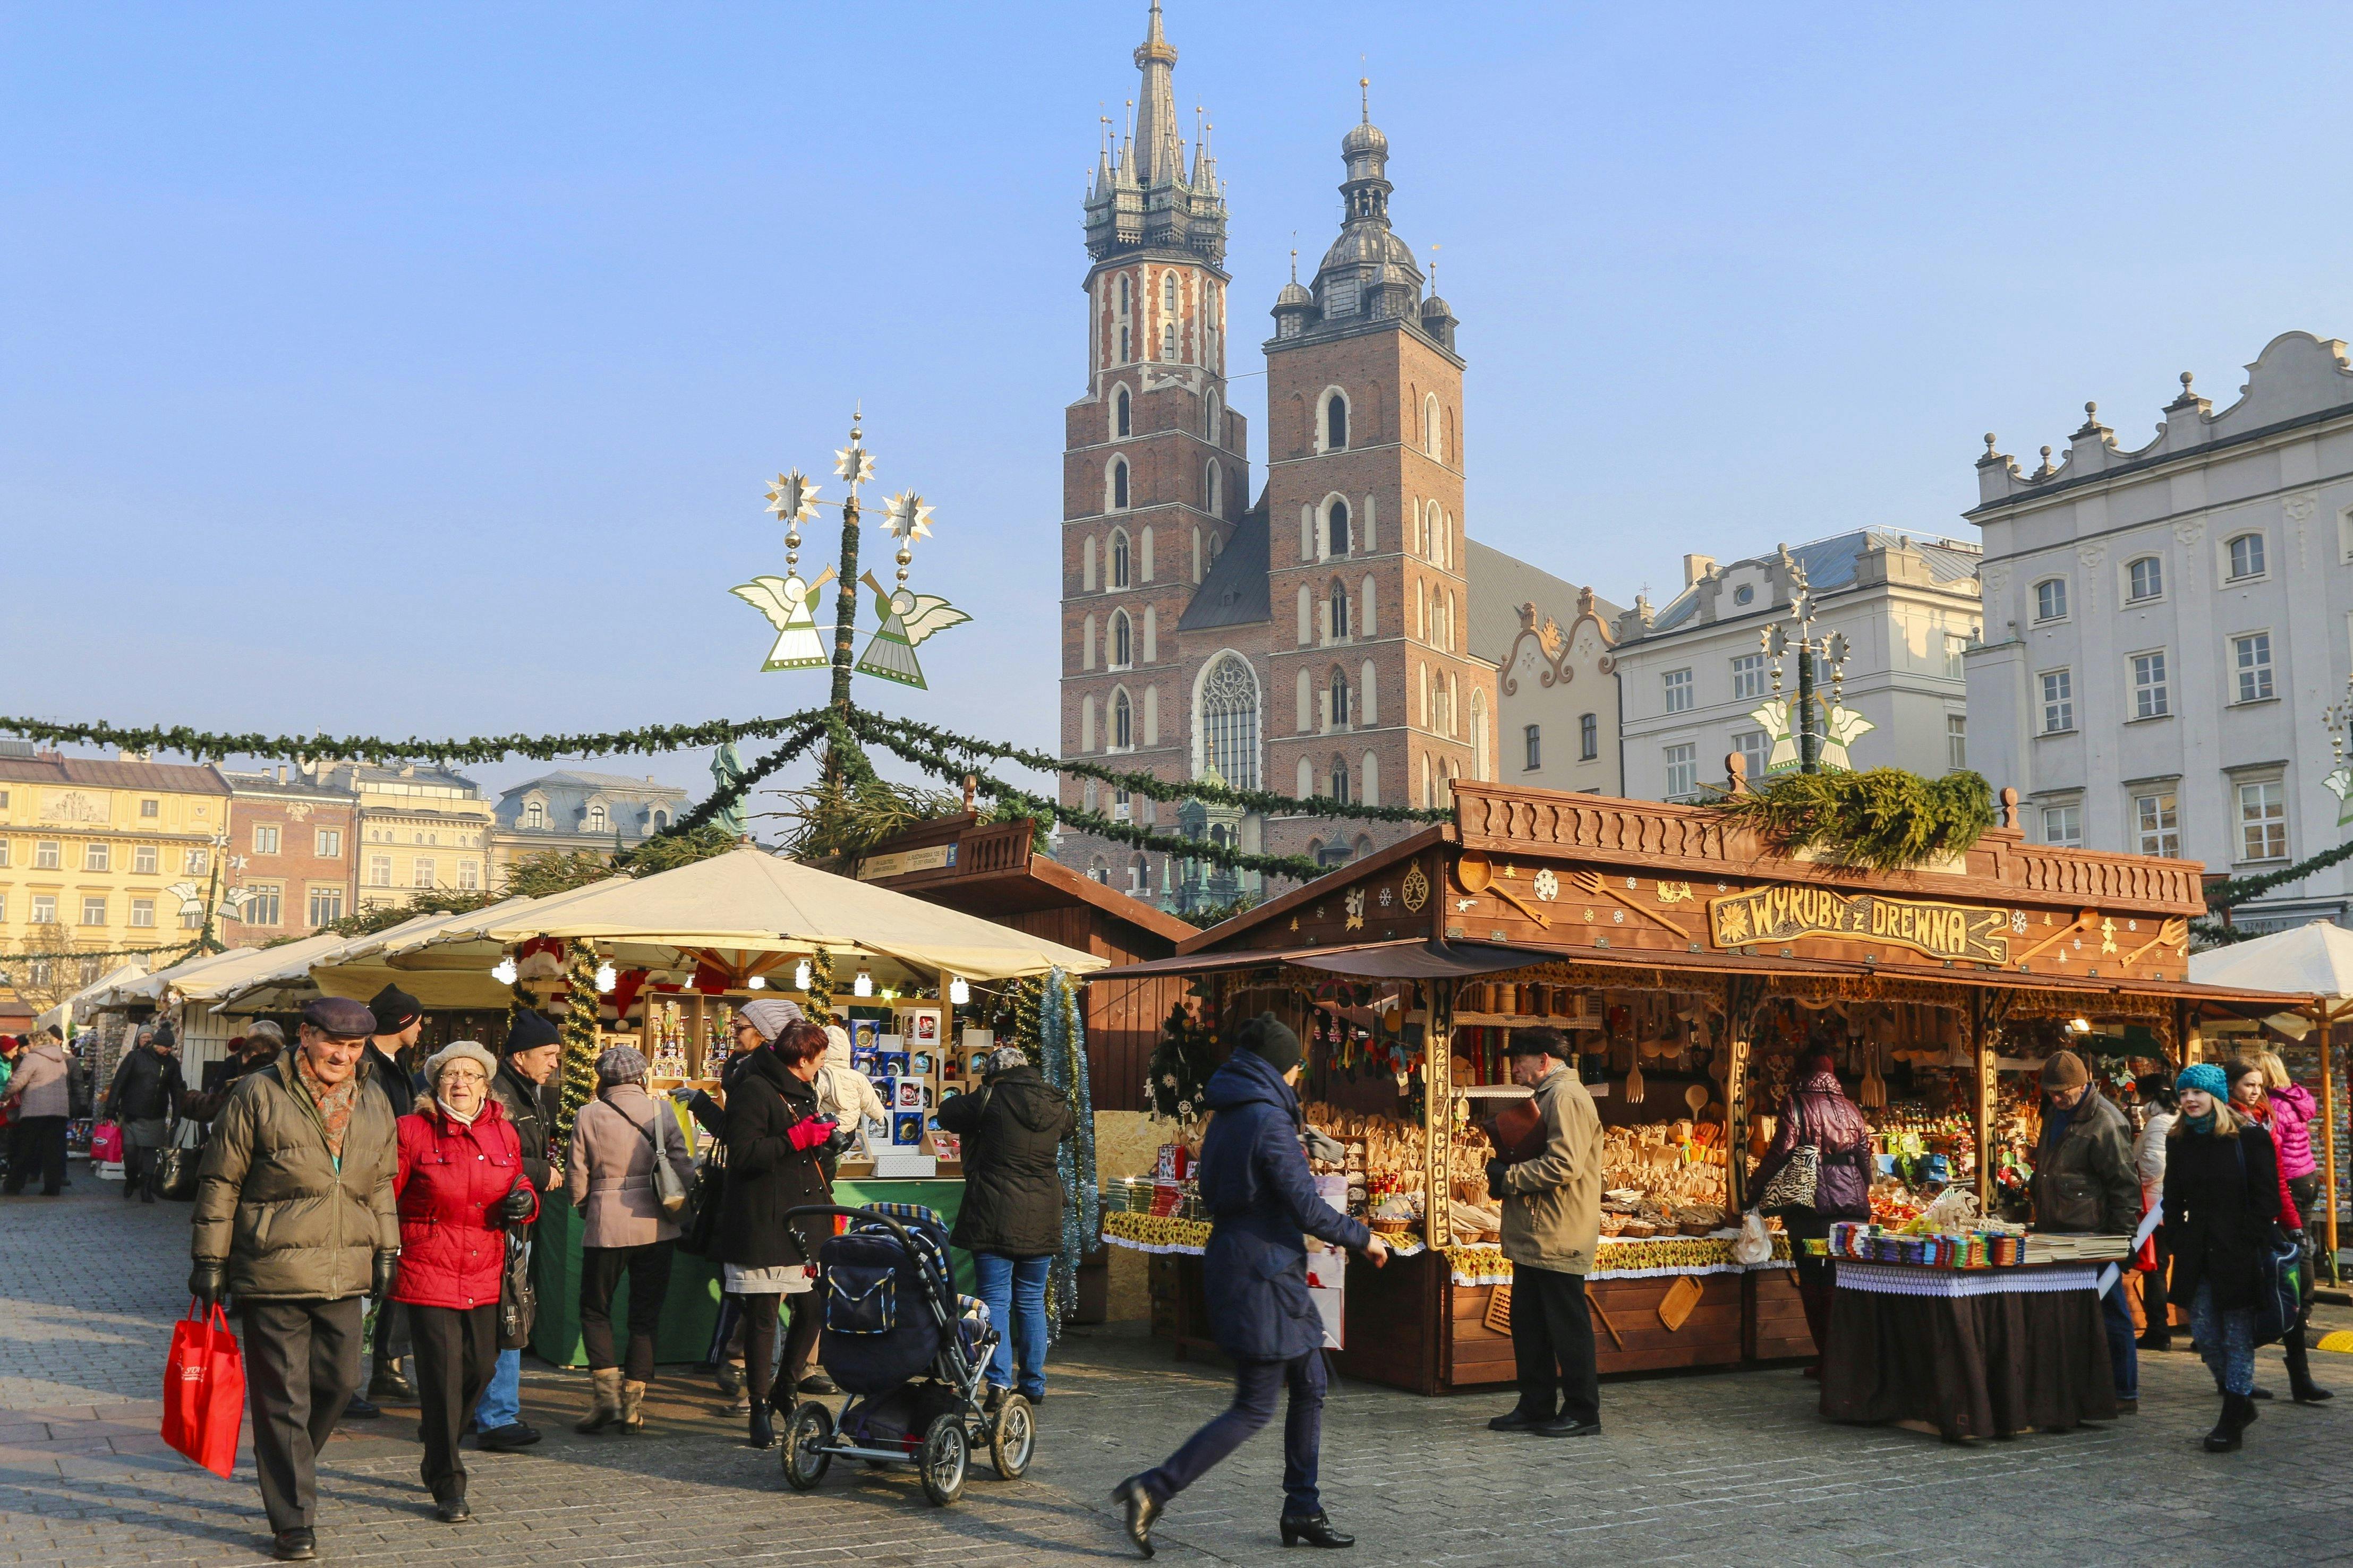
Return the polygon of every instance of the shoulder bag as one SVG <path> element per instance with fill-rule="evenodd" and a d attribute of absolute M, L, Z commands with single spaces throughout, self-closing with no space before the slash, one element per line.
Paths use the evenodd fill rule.
<path fill-rule="evenodd" d="M 677 1174 L 665 1149 L 668 1137 L 679 1134 L 673 1115 L 659 1101 L 655 1102 L 653 1118 L 640 1131 L 653 1150 L 653 1185 L 659 1203 L 668 1216 L 690 1226 L 694 1215 L 693 1196 L 687 1183 Z M 670 1126 L 659 1131 L 666 1121 Z"/>
<path fill-rule="evenodd" d="M 691 1256 L 714 1259 L 718 1250 L 720 1224 L 725 1178 L 725 1145 L 723 1141 L 714 1141 L 711 1153 L 697 1165 L 676 1249 Z"/>
<path fill-rule="evenodd" d="M 1784 1165 L 1758 1197 L 1756 1207 L 1766 1215 L 1784 1215 L 1816 1209 L 1820 1178 L 1820 1156 L 1818 1145 L 1809 1140 L 1796 1144 Z"/>

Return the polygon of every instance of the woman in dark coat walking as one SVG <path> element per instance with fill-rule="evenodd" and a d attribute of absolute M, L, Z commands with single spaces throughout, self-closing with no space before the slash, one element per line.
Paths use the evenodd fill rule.
<path fill-rule="evenodd" d="M 758 1449 L 775 1446 L 772 1397 L 788 1409 L 816 1345 L 819 1318 L 814 1303 L 816 1228 L 807 1221 L 790 1225 L 783 1216 L 793 1207 L 831 1203 L 823 1161 L 837 1136 L 836 1123 L 818 1116 L 814 1078 L 827 1042 L 823 1030 L 804 1021 L 788 1021 L 780 1016 L 783 1002 L 765 998 L 744 1005 L 735 1027 L 761 1033 L 765 1043 L 748 1054 L 728 1095 L 725 1115 L 726 1178 L 717 1232 L 725 1292 L 737 1298 L 746 1327 L 746 1373 L 751 1399 L 749 1443 Z M 786 1349 L 786 1374 L 780 1382 L 774 1375 L 779 1306 L 786 1296 L 798 1297 Z"/>
<path fill-rule="evenodd" d="M 1749 1191 L 1763 1194 L 1800 1146 L 1816 1148 L 1820 1158 L 1816 1197 L 1812 1207 L 1782 1212 L 1791 1241 L 1797 1284 L 1818 1357 L 1805 1375 L 1818 1378 L 1827 1348 L 1836 1267 L 1828 1258 L 1812 1258 L 1801 1243 L 1808 1238 L 1826 1238 L 1833 1222 L 1869 1219 L 1871 1132 L 1867 1121 L 1840 1084 L 1831 1055 L 1817 1050 L 1802 1058 L 1787 1091 L 1773 1142 L 1749 1184 Z"/>
<path fill-rule="evenodd" d="M 1064 1094 L 1051 1087 L 1018 1047 L 1008 1046 L 989 1053 L 978 1093 L 951 1097 L 937 1110 L 940 1128 L 964 1138 L 965 1194 L 951 1241 L 973 1254 L 980 1297 L 1002 1331 L 987 1373 L 992 1409 L 1014 1383 L 1018 1349 L 1018 1392 L 1034 1404 L 1042 1402 L 1048 1332 L 1044 1298 L 1052 1258 L 1061 1248 L 1064 1204 L 1057 1155 L 1060 1145 L 1075 1130 L 1075 1115 Z"/>
<path fill-rule="evenodd" d="M 1288 1386 L 1283 1510 L 1278 1525 L 1284 1543 L 1347 1548 L 1355 1539 L 1333 1528 L 1321 1505 L 1317 1483 L 1322 1406 L 1325 1387 L 1323 1323 L 1308 1290 L 1303 1231 L 1384 1266 L 1387 1247 L 1360 1222 L 1330 1207 L 1317 1195 L 1300 1141 L 1303 1118 L 1294 1088 L 1303 1055 L 1296 1035 L 1270 1014 L 1246 1022 L 1237 1032 L 1237 1048 L 1207 1085 L 1206 1099 L 1213 1113 L 1197 1170 L 1201 1201 L 1213 1216 L 1204 1263 L 1208 1313 L 1216 1344 L 1237 1362 L 1234 1402 L 1156 1468 L 1127 1479 L 1115 1490 L 1131 1542 L 1150 1557 L 1150 1528 L 1167 1503 L 1271 1419 L 1277 1389 Z"/>
<path fill-rule="evenodd" d="M 2210 1452 L 2235 1451 L 2257 1413 L 2253 1400 L 2254 1321 L 2262 1258 L 2276 1233 L 2280 1197 L 2275 1152 L 2269 1133 L 2227 1104 L 2229 1082 L 2221 1066 L 2196 1062 L 2176 1079 L 2180 1111 L 2168 1136 L 2164 1187 L 2164 1221 L 2174 1259 L 2168 1299 L 2188 1309 L 2196 1342 L 2224 1396 L 2221 1418 L 2203 1444 Z"/>

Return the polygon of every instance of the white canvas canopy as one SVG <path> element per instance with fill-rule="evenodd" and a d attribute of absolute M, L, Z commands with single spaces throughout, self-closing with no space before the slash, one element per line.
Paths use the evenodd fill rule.
<path fill-rule="evenodd" d="M 40 1014 L 35 1021 L 35 1029 L 60 1026 L 69 1018 L 78 1019 L 85 1018 L 96 1010 L 96 999 L 111 989 L 145 977 L 149 972 L 135 960 L 120 966 L 59 1004 Z"/>
<path fill-rule="evenodd" d="M 488 974 L 502 951 L 487 942 L 463 943 L 433 951 L 430 958 L 396 970 L 385 962 L 388 952 L 422 950 L 438 935 L 459 925 L 537 901 L 517 898 L 465 914 L 425 914 L 382 931 L 353 937 L 327 939 L 323 949 L 299 943 L 269 951 L 280 962 L 247 973 L 220 993 L 216 1011 L 247 1015 L 290 1010 L 322 994 L 366 1000 L 392 982 L 417 997 L 428 1009 L 493 1010 L 508 1006 L 512 993 Z"/>
<path fill-rule="evenodd" d="M 2314 995 L 2322 998 L 2333 1014 L 2353 1002 L 2353 931 L 2326 921 L 2316 921 L 2299 927 L 2190 955 L 2188 977 L 2194 983 Z"/>

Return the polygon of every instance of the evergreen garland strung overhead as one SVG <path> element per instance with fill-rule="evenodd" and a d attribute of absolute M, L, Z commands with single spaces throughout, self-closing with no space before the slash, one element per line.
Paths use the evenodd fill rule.
<path fill-rule="evenodd" d="M 2209 910 L 2220 910 L 2251 900 L 2277 887 L 2292 883 L 2353 857 L 2353 838 L 2292 866 L 2256 875 L 2222 881 L 2207 888 L 2205 897 Z"/>
<path fill-rule="evenodd" d="M 833 993 L 834 969 L 831 954 L 821 943 L 814 947 L 810 962 L 811 983 L 803 1005 L 805 1016 L 811 1022 L 821 1027 L 833 1024 L 835 1020 L 829 1003 Z"/>
<path fill-rule="evenodd" d="M 308 737 L 202 731 L 181 726 L 129 728 L 105 723 L 56 723 L 24 718 L 0 718 L 0 731 L 45 743 L 81 743 L 190 755 L 201 763 L 241 756 L 293 762 L 355 759 L 372 763 L 489 763 L 515 754 L 541 761 L 629 753 L 649 754 L 720 745 L 731 740 L 772 739 L 824 718 L 824 709 L 810 709 L 776 719 L 757 719 L 740 722 L 716 720 L 688 725 L 659 725 L 611 732 L 533 736 L 520 734 L 440 741 L 316 734 Z"/>
<path fill-rule="evenodd" d="M 1710 803 L 1725 816 L 1755 829 L 1772 849 L 1786 856 L 1811 849 L 1825 851 L 1847 864 L 1878 869 L 1898 869 L 1968 850 L 1994 822 L 1991 790 L 1980 774 L 1961 771 L 1931 781 L 1900 768 L 1885 767 L 1857 772 L 1828 771 L 1781 774 L 1750 792 L 1723 796 Z"/>
<path fill-rule="evenodd" d="M 560 1163 L 562 1152 L 569 1149 L 573 1124 L 578 1110 L 595 1097 L 600 998 L 596 984 L 596 956 L 592 943 L 573 941 L 566 947 L 567 1008 L 561 1024 L 559 1114 L 548 1145 Z"/>

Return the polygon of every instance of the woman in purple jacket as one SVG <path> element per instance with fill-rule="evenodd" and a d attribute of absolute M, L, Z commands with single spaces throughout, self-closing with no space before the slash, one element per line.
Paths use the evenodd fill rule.
<path fill-rule="evenodd" d="M 1827 1258 L 1811 1258 L 1801 1243 L 1808 1238 L 1826 1238 L 1834 1221 L 1868 1219 L 1873 1158 L 1870 1127 L 1858 1105 L 1842 1090 L 1830 1052 L 1816 1048 L 1799 1058 L 1785 1097 L 1772 1144 L 1751 1179 L 1748 1191 L 1762 1194 L 1799 1147 L 1812 1146 L 1819 1154 L 1819 1176 L 1813 1206 L 1780 1211 L 1791 1241 L 1799 1289 L 1818 1358 L 1826 1352 L 1836 1266 Z M 1810 1378 L 1820 1376 L 1820 1359 L 1805 1372 Z"/>

